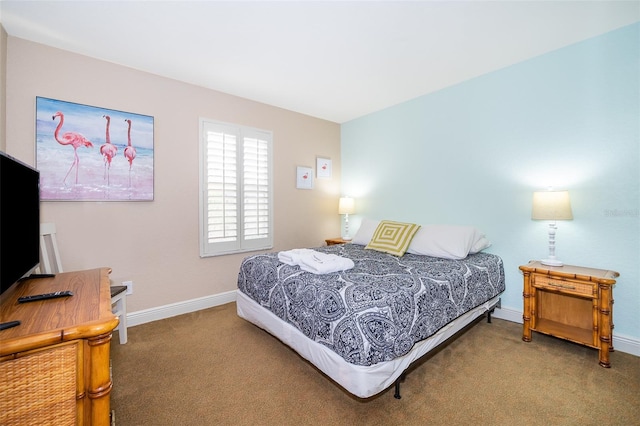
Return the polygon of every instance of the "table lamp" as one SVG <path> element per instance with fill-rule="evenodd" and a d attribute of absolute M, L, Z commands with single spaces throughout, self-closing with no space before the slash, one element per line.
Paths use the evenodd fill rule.
<path fill-rule="evenodd" d="M 354 199 L 350 197 L 341 197 L 339 201 L 339 214 L 345 214 L 345 232 L 341 239 L 348 241 L 352 239 L 349 233 L 349 214 L 353 214 L 355 211 L 355 206 Z"/>
<path fill-rule="evenodd" d="M 538 191 L 533 193 L 532 220 L 549 220 L 549 255 L 547 259 L 541 260 L 542 264 L 550 266 L 562 266 L 563 262 L 559 261 L 555 255 L 555 235 L 557 227 L 556 220 L 571 220 L 573 219 L 569 195 L 568 191 Z"/>

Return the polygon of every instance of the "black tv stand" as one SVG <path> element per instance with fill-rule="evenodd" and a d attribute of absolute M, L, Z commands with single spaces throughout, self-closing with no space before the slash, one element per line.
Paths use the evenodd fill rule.
<path fill-rule="evenodd" d="M 8 321 L 10 322 L 0 323 L 0 331 L 20 325 L 22 323 L 19 321 Z"/>

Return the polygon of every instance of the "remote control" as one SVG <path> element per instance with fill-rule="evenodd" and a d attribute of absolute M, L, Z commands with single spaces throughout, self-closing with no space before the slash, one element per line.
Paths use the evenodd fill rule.
<path fill-rule="evenodd" d="M 64 297 L 73 296 L 72 292 L 68 290 L 64 291 L 60 291 L 52 293 L 38 294 L 37 295 L 25 296 L 18 298 L 18 303 L 23 303 L 42 300 L 57 298 Z"/>
<path fill-rule="evenodd" d="M 0 323 L 0 331 L 20 325 L 22 323 L 19 321 L 8 321 L 10 322 Z"/>

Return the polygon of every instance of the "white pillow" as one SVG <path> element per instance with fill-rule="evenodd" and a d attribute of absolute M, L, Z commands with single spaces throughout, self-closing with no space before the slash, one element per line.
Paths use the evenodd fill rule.
<path fill-rule="evenodd" d="M 354 244 L 364 245 L 368 245 L 372 238 L 381 220 L 375 220 L 364 218 L 361 223 L 360 227 L 352 239 L 351 243 Z"/>
<path fill-rule="evenodd" d="M 478 239 L 469 252 L 469 254 L 474 254 L 479 252 L 491 246 L 491 242 L 483 235 L 485 234 L 481 234 L 481 237 Z"/>
<path fill-rule="evenodd" d="M 492 245 L 481 232 L 474 227 L 468 226 L 442 225 L 427 225 L 421 227 L 412 240 L 407 252 L 409 253 L 449 259 L 464 259 L 470 254 L 476 253 Z"/>

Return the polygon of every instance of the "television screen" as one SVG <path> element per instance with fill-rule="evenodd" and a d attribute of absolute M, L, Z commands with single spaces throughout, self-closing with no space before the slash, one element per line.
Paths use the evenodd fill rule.
<path fill-rule="evenodd" d="M 40 224 L 39 205 L 39 172 L 34 168 L 0 151 L 0 293 L 4 292 L 24 276 L 32 272 L 39 265 L 39 228 Z"/>

